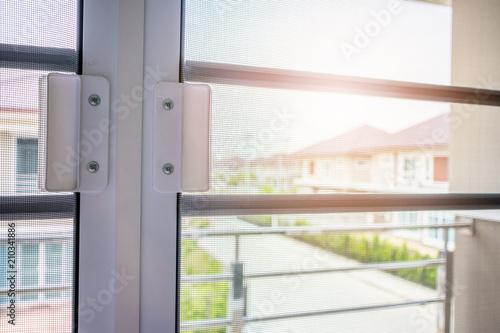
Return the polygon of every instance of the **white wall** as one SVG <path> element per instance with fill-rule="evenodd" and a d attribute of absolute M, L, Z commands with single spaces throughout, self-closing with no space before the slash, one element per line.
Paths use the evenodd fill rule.
<path fill-rule="evenodd" d="M 467 236 L 457 233 L 454 274 L 455 310 L 455 333 L 474 333 L 498 332 L 500 325 L 500 310 L 499 247 L 500 226 L 499 222 L 477 222 L 475 236 Z M 457 192 L 500 192 L 500 107 L 466 107 L 454 104 L 451 111 L 450 178 L 450 190 Z M 452 83 L 456 85 L 495 89 L 500 89 L 500 40 L 498 36 L 500 29 L 500 0 L 453 0 L 453 54 Z M 477 94 L 470 99 L 479 99 L 483 97 Z"/>
<path fill-rule="evenodd" d="M 461 105 L 453 105 L 450 117 L 451 126 L 450 139 L 450 190 L 456 192 L 500 192 L 500 174 L 498 166 L 500 165 L 500 107 L 481 107 Z M 494 89 L 500 90 L 500 40 L 498 36 L 500 29 L 500 1 L 496 0 L 453 0 L 453 36 L 452 85 Z M 473 100 L 483 98 L 478 93 L 469 97 Z"/>

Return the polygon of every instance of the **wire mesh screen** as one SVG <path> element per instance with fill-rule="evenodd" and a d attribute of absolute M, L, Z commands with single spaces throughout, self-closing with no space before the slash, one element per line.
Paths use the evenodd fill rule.
<path fill-rule="evenodd" d="M 211 139 L 211 187 L 209 195 L 185 194 L 181 196 L 180 293 L 180 330 L 188 332 L 435 332 L 443 330 L 442 291 L 438 287 L 444 263 L 439 251 L 454 243 L 454 231 L 420 226 L 454 224 L 455 214 L 444 212 L 387 211 L 321 215 L 295 215 L 261 211 L 263 215 L 238 214 L 238 208 L 263 196 L 327 194 L 449 193 L 449 133 L 454 120 L 448 103 L 441 103 L 343 94 L 327 85 L 342 76 L 356 77 L 361 82 L 367 78 L 442 85 L 451 83 L 451 6 L 424 1 L 214 1 L 186 0 L 184 6 L 184 40 L 183 81 L 210 83 L 212 90 Z M 391 226 L 386 232 L 366 232 L 364 227 Z M 331 230 L 355 226 L 362 228 L 351 233 Z M 231 202 L 232 212 L 224 211 L 224 201 Z M 217 212 L 209 211 L 213 202 L 219 204 Z"/>
<path fill-rule="evenodd" d="M 39 122 L 41 94 L 40 77 L 52 71 L 74 73 L 78 72 L 78 27 L 79 1 L 2 1 L 0 5 L 0 221 L 0 332 L 72 332 L 74 328 L 74 258 L 76 206 L 76 197 L 72 193 L 52 195 L 42 191 L 39 186 L 39 160 L 44 157 L 39 155 L 40 131 L 44 131 L 44 124 Z"/>

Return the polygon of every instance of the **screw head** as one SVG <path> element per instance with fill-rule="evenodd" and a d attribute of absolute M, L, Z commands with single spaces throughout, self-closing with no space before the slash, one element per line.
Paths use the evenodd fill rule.
<path fill-rule="evenodd" d="M 97 94 L 93 94 L 89 96 L 88 101 L 90 105 L 94 106 L 98 106 L 100 104 L 101 100 L 100 96 L 97 95 Z"/>
<path fill-rule="evenodd" d="M 97 162 L 93 161 L 92 161 L 87 164 L 87 170 L 91 173 L 96 173 L 99 169 L 99 164 Z"/>
<path fill-rule="evenodd" d="M 171 164 L 170 163 L 166 163 L 163 167 L 163 172 L 167 175 L 169 175 L 173 173 L 174 171 L 174 166 Z"/>
<path fill-rule="evenodd" d="M 170 99 L 165 99 L 162 103 L 163 108 L 166 110 L 172 110 L 174 106 L 174 102 Z"/>

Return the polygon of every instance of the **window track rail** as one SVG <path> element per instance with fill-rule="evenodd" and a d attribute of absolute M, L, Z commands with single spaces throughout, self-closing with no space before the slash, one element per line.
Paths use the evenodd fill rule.
<path fill-rule="evenodd" d="M 49 71 L 64 71 L 73 72 L 77 65 L 78 58 L 76 49 L 45 47 L 29 45 L 17 45 L 0 43 L 0 67 L 7 68 L 12 68 Z"/>
<path fill-rule="evenodd" d="M 245 86 L 276 89 L 291 89 L 298 90 L 360 95 L 428 101 L 453 103 L 500 106 L 500 91 L 467 87 L 448 86 L 378 79 L 299 71 L 289 70 L 205 62 L 187 60 L 183 65 L 184 77 L 187 81 Z"/>
<path fill-rule="evenodd" d="M 182 216 L 214 216 L 247 215 L 301 214 L 332 213 L 377 212 L 400 211 L 467 210 L 481 210 L 500 209 L 500 194 L 483 194 L 474 193 L 470 194 L 305 194 L 233 195 L 218 194 L 210 195 L 184 195 L 181 204 L 181 210 Z"/>

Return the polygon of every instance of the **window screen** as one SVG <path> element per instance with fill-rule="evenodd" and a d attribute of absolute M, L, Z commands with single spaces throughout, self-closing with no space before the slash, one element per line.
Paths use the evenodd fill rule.
<path fill-rule="evenodd" d="M 8 1 L 0 0 L 0 228 L 0 332 L 72 332 L 74 328 L 74 290 L 76 201 L 76 196 L 70 193 L 53 195 L 40 191 L 38 161 L 44 157 L 39 155 L 39 133 L 44 130 L 44 124 L 39 121 L 41 91 L 39 87 L 42 76 L 50 72 L 78 73 L 79 64 L 78 33 L 80 6 L 78 1 Z"/>
<path fill-rule="evenodd" d="M 211 188 L 208 194 L 182 194 L 180 201 L 180 332 L 450 332 L 450 309 L 446 287 L 449 276 L 449 253 L 454 247 L 454 229 L 469 226 L 459 222 L 456 212 L 424 208 L 444 198 L 455 200 L 451 192 L 465 189 L 452 183 L 448 171 L 451 152 L 465 160 L 468 147 L 458 129 L 469 121 L 470 110 L 451 97 L 451 90 L 436 98 L 452 81 L 452 7 L 449 1 L 342 1 L 211 1 L 185 0 L 182 81 L 208 83 L 212 87 L 211 142 Z M 466 190 L 488 192 L 487 188 Z"/>

